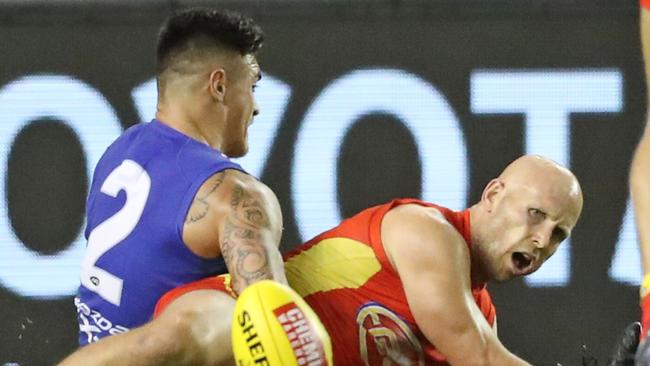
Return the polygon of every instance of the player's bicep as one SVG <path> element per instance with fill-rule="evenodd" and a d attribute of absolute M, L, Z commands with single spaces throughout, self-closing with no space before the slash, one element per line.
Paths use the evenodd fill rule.
<path fill-rule="evenodd" d="M 393 226 L 395 230 L 382 230 L 385 245 L 390 247 L 391 257 L 400 275 L 411 311 L 419 327 L 428 340 L 444 354 L 452 364 L 462 364 L 467 361 L 468 354 L 473 354 L 485 348 L 487 337 L 496 337 L 473 299 L 471 291 L 469 254 L 462 237 L 442 218 L 437 218 L 430 215 L 397 211 L 396 215 L 387 214 L 383 224 L 387 227 Z"/>
<path fill-rule="evenodd" d="M 451 360 L 457 355 L 462 355 L 465 351 L 471 349 L 469 345 L 481 339 L 481 328 L 479 324 L 485 322 L 479 310 L 474 303 L 470 292 L 464 290 L 464 285 L 458 280 L 433 270 L 421 270 L 419 275 L 409 270 L 410 275 L 402 275 L 405 289 L 410 309 L 419 327 L 429 341 L 433 344 Z"/>
<path fill-rule="evenodd" d="M 187 215 L 183 231 L 183 239 L 192 252 L 211 258 L 222 256 L 232 277 L 233 288 L 238 292 L 250 284 L 261 279 L 274 279 L 286 283 L 282 261 L 278 248 L 282 231 L 282 215 L 278 201 L 274 193 L 263 184 L 245 173 L 235 170 L 226 170 L 211 177 L 201 186 Z"/>
<path fill-rule="evenodd" d="M 277 245 L 280 240 L 282 232 L 282 215 L 278 201 L 275 195 L 266 185 L 247 175 L 242 175 L 240 173 L 239 177 L 233 178 L 228 201 L 224 208 L 225 213 L 223 227 L 234 229 L 240 228 L 254 231 L 255 235 L 267 234 L 272 235 L 271 241 Z"/>

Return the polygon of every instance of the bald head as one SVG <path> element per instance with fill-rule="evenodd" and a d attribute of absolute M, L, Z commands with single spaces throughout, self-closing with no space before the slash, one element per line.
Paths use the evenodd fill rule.
<path fill-rule="evenodd" d="M 583 201 L 581 188 L 577 179 L 573 173 L 563 166 L 550 159 L 536 155 L 524 155 L 514 161 L 505 168 L 498 178 L 508 188 L 526 188 L 530 189 L 534 188 L 540 190 L 542 194 L 552 196 L 558 198 L 562 197 L 568 200 L 572 204 L 573 208 L 579 216 L 581 210 Z"/>
<path fill-rule="evenodd" d="M 500 179 L 520 179 L 535 175 L 543 175 L 550 174 L 554 176 L 562 176 L 574 181 L 577 185 L 577 180 L 571 171 L 552 160 L 542 156 L 536 155 L 524 155 L 515 160 L 506 167 L 500 175 Z"/>
<path fill-rule="evenodd" d="M 479 278 L 500 281 L 529 274 L 537 270 L 555 251 L 561 242 L 569 237 L 580 216 L 583 203 L 582 192 L 577 179 L 571 171 L 548 158 L 532 155 L 526 155 L 517 159 L 507 166 L 499 176 L 491 180 L 483 192 L 480 202 L 470 208 L 473 249 L 476 253 L 476 273 Z"/>

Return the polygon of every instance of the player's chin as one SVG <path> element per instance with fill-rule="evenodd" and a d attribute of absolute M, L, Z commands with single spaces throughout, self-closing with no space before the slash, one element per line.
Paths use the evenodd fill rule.
<path fill-rule="evenodd" d="M 493 268 L 490 272 L 489 281 L 494 282 L 500 283 L 508 281 L 516 277 L 512 270 L 511 270 L 506 266 L 499 268 Z"/>
<path fill-rule="evenodd" d="M 539 267 L 532 267 L 524 270 L 514 271 L 516 272 L 511 273 L 510 277 L 509 279 L 526 277 L 527 276 L 535 272 L 536 272 Z"/>
<path fill-rule="evenodd" d="M 498 273 L 493 276 L 493 281 L 498 282 L 505 282 L 516 278 L 520 278 L 528 275 L 534 272 L 536 269 L 532 268 L 532 266 L 528 268 L 522 269 L 507 266 L 501 269 Z"/>
<path fill-rule="evenodd" d="M 238 144 L 229 146 L 229 147 L 223 151 L 224 154 L 231 158 L 237 158 L 242 157 L 246 155 L 248 151 L 248 147 L 246 143 L 241 143 L 243 144 Z"/>
<path fill-rule="evenodd" d="M 518 276 L 511 272 L 504 272 L 496 275 L 492 277 L 493 282 L 501 283 L 509 281 Z"/>

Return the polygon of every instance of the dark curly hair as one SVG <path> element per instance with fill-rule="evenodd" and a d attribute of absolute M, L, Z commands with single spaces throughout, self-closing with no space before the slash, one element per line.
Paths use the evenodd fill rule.
<path fill-rule="evenodd" d="M 172 66 L 176 59 L 192 58 L 195 53 L 209 49 L 220 48 L 224 50 L 237 52 L 241 55 L 254 54 L 259 50 L 262 45 L 264 37 L 262 30 L 252 19 L 236 12 L 201 8 L 193 8 L 171 15 L 163 25 L 159 33 L 157 49 L 157 74 L 159 75 Z"/>

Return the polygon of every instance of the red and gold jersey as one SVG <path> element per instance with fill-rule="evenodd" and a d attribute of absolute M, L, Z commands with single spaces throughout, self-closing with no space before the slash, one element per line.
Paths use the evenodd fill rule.
<path fill-rule="evenodd" d="M 315 311 L 331 337 L 334 355 L 334 364 L 343 366 L 362 365 L 370 366 L 381 365 L 419 366 L 446 365 L 445 359 L 424 336 L 416 324 L 410 311 L 400 278 L 388 260 L 380 237 L 381 221 L 387 212 L 398 205 L 413 203 L 437 208 L 458 231 L 470 247 L 469 211 L 455 212 L 439 206 L 413 199 L 401 199 L 367 209 L 345 221 L 335 228 L 320 235 L 285 256 L 285 268 L 289 283 Z M 160 299 L 155 310 L 157 316 L 171 301 L 188 292 L 203 289 L 215 289 L 236 297 L 230 286 L 229 274 L 205 279 L 172 290 Z M 495 324 L 495 310 L 485 284 L 473 284 L 472 291 L 475 301 L 490 325 Z"/>
<path fill-rule="evenodd" d="M 386 256 L 381 239 L 381 221 L 389 210 L 399 205 L 413 203 L 437 208 L 458 231 L 470 247 L 469 211 L 455 212 L 439 206 L 413 199 L 401 199 L 367 209 L 348 219 L 335 228 L 316 237 L 287 255 L 285 259 L 286 274 L 290 284 L 317 313 L 332 339 L 335 365 L 445 365 L 445 359 L 424 336 L 419 329 L 410 311 L 400 278 Z M 490 325 L 495 322 L 495 308 L 484 284 L 473 284 L 472 290 L 474 299 Z"/>

